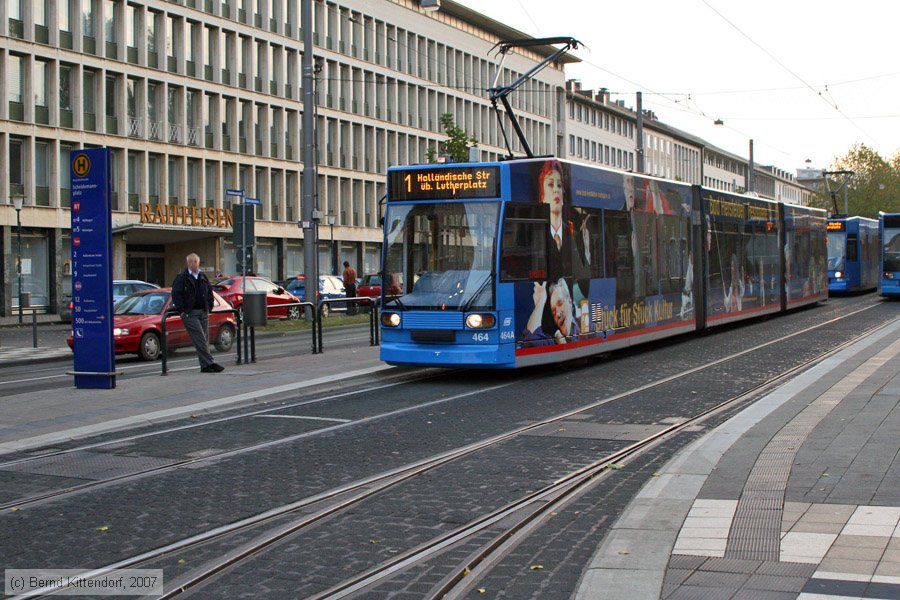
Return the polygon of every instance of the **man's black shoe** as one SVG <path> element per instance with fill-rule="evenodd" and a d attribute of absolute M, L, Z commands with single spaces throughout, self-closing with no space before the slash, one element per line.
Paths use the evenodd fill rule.
<path fill-rule="evenodd" d="M 210 368 L 215 372 L 222 372 L 225 370 L 224 367 L 217 363 L 210 364 Z"/>
<path fill-rule="evenodd" d="M 206 373 L 213 373 L 220 372 L 214 368 L 214 365 L 211 365 L 207 366 L 201 367 L 201 372 Z"/>

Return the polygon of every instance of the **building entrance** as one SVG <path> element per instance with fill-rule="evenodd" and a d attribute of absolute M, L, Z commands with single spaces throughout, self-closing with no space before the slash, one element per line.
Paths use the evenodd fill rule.
<path fill-rule="evenodd" d="M 128 252 L 126 262 L 127 279 L 131 279 L 144 281 L 158 285 L 162 287 L 169 285 L 165 280 L 165 255 L 161 253 L 135 252 Z"/>

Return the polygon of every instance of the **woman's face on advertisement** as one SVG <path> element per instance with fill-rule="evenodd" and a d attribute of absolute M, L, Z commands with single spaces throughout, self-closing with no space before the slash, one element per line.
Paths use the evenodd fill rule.
<path fill-rule="evenodd" d="M 544 203 L 550 204 L 551 209 L 551 213 L 558 214 L 561 212 L 563 204 L 562 178 L 558 171 L 554 170 L 546 175 L 543 180 L 543 184 L 541 200 Z"/>

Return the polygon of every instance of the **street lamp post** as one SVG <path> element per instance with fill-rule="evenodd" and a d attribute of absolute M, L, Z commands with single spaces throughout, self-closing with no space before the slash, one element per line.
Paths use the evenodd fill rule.
<path fill-rule="evenodd" d="M 23 321 L 22 290 L 22 282 L 21 278 L 22 274 L 21 236 L 21 222 L 20 215 L 24 200 L 24 196 L 18 195 L 13 197 L 14 205 L 16 213 L 17 229 L 16 227 L 17 245 L 17 266 L 16 271 L 17 275 L 18 321 L 21 325 Z"/>
<path fill-rule="evenodd" d="M 336 268 L 337 262 L 335 248 L 334 230 L 334 226 L 336 218 L 334 214 L 327 214 L 326 217 L 326 222 L 330 228 L 330 249 L 332 268 L 332 273 L 336 273 Z"/>

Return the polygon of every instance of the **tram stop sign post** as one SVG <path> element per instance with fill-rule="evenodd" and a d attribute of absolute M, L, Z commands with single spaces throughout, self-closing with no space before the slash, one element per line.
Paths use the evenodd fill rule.
<path fill-rule="evenodd" d="M 237 262 L 237 269 L 241 275 L 246 275 L 252 260 L 252 249 L 255 243 L 255 213 L 254 209 L 260 202 L 255 198 L 243 198 L 243 190 L 228 190 L 227 192 L 238 192 L 243 202 L 233 204 L 233 242 L 235 247 Z M 228 194 L 236 196 L 238 194 Z"/>
<path fill-rule="evenodd" d="M 109 151 L 106 147 L 73 151 L 71 157 L 71 204 L 73 328 L 74 350 L 74 374 L 76 388 L 101 389 L 116 388 L 115 355 L 113 337 L 112 248 L 112 233 L 109 166 Z"/>

